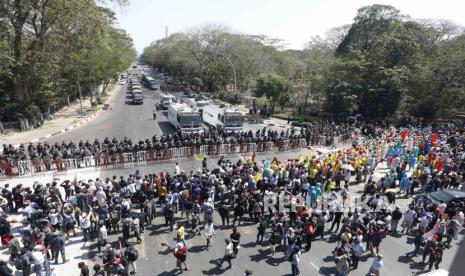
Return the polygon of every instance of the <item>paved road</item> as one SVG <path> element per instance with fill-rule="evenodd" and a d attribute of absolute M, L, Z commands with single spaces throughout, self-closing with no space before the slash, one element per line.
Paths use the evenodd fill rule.
<path fill-rule="evenodd" d="M 155 103 L 159 103 L 159 98 L 162 92 L 159 90 L 150 90 L 143 87 L 144 101 L 143 105 L 132 105 L 130 95 L 126 93 L 126 85 L 120 85 L 116 90 L 116 95 L 113 95 L 110 104 L 111 110 L 104 111 L 96 118 L 80 127 L 64 133 L 49 138 L 46 141 L 51 143 L 74 140 L 72 141 L 87 140 L 92 141 L 96 138 L 102 141 L 106 137 L 121 139 L 126 136 L 134 141 L 150 138 L 154 135 L 158 136 L 173 132 L 175 129 L 169 122 L 166 116 L 159 112 L 155 121 L 153 118 L 153 110 Z M 245 124 L 244 129 L 255 131 L 267 126 L 263 124 Z M 173 93 L 179 98 L 183 98 L 182 93 Z M 282 128 L 276 127 L 271 128 L 277 130 L 282 130 Z"/>

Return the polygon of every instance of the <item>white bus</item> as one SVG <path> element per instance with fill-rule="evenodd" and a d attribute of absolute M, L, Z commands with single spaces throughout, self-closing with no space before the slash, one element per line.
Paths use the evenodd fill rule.
<path fill-rule="evenodd" d="M 168 119 L 171 124 L 177 129 L 179 129 L 183 132 L 202 132 L 203 130 L 201 126 L 201 116 L 199 111 L 191 108 L 187 105 L 183 103 L 178 103 L 174 102 L 168 105 Z"/>
<path fill-rule="evenodd" d="M 243 114 L 236 109 L 226 107 L 222 108 L 216 106 L 216 105 L 211 104 L 202 107 L 202 119 L 204 123 L 211 127 L 219 128 L 223 129 L 228 132 L 232 132 L 241 131 L 243 128 L 243 123 L 244 121 Z"/>

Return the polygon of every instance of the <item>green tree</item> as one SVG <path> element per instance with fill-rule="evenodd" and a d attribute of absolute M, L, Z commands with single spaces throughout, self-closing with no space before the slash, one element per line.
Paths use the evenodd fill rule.
<path fill-rule="evenodd" d="M 288 97 L 288 94 L 290 87 L 288 80 L 281 76 L 276 74 L 265 74 L 258 77 L 255 81 L 253 90 L 256 97 L 265 97 L 269 102 L 271 110 L 271 113 L 274 113 L 275 108 L 276 104 L 280 102 L 283 98 Z"/>

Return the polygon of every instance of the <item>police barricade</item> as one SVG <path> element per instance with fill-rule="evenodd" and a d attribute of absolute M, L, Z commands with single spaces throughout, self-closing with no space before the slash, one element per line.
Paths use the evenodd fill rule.
<path fill-rule="evenodd" d="M 241 143 L 239 146 L 238 144 L 239 148 L 239 152 L 242 153 L 247 153 L 247 148 L 248 144 L 246 143 Z"/>
<path fill-rule="evenodd" d="M 273 147 L 276 145 L 272 142 L 265 142 L 264 145 L 263 152 L 271 152 Z"/>
<path fill-rule="evenodd" d="M 86 167 L 90 167 L 94 165 L 92 161 L 93 157 L 92 159 L 92 156 L 84 156 L 82 159 L 82 166 Z"/>
<path fill-rule="evenodd" d="M 66 171 L 66 169 L 67 169 L 63 159 L 56 159 L 58 160 L 54 160 L 53 163 L 54 168 L 54 172 L 59 172 Z M 33 165 L 34 167 L 36 166 L 34 165 Z"/>
<path fill-rule="evenodd" d="M 305 148 L 307 147 L 307 143 L 306 139 L 299 139 L 299 148 Z"/>
<path fill-rule="evenodd" d="M 229 144 L 220 144 L 218 150 L 218 155 L 222 155 L 226 154 L 227 150 Z"/>
<path fill-rule="evenodd" d="M 19 176 L 26 175 L 32 172 L 31 164 L 30 160 L 19 160 L 17 163 L 16 168 L 17 166 L 17 171 Z"/>
<path fill-rule="evenodd" d="M 240 145 L 231 145 L 230 148 L 230 153 L 228 154 L 236 154 L 240 153 Z"/>
<path fill-rule="evenodd" d="M 147 151 L 139 151 L 137 152 L 136 153 L 136 161 L 138 165 L 142 165 L 147 164 L 148 159 L 148 155 Z"/>
<path fill-rule="evenodd" d="M 288 140 L 283 140 L 281 146 L 279 147 L 279 151 L 285 151 L 289 150 L 290 146 L 290 141 Z"/>
<path fill-rule="evenodd" d="M 289 140 L 289 150 L 297 150 L 299 145 L 299 141 L 296 139 L 291 139 L 293 140 Z"/>
<path fill-rule="evenodd" d="M 247 152 L 251 153 L 253 152 L 257 152 L 257 144 L 255 143 L 248 143 L 247 148 Z"/>
<path fill-rule="evenodd" d="M 199 148 L 199 152 L 196 154 L 209 155 L 208 149 L 208 145 L 201 145 Z"/>
<path fill-rule="evenodd" d="M 68 170 L 73 169 L 77 169 L 78 167 L 78 161 L 75 159 L 63 159 L 63 163 L 66 169 Z"/>
<path fill-rule="evenodd" d="M 32 173 L 34 174 L 43 173 L 45 171 L 45 167 L 42 161 L 37 159 L 35 160 L 31 160 L 32 168 Z"/>
<path fill-rule="evenodd" d="M 148 150 L 147 153 L 147 164 L 154 164 L 156 160 L 156 151 L 154 150 Z"/>

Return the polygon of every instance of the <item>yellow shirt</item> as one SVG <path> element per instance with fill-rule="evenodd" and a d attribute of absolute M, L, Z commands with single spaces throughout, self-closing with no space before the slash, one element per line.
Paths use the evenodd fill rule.
<path fill-rule="evenodd" d="M 178 228 L 177 233 L 177 237 L 181 239 L 182 240 L 184 240 L 185 236 L 185 229 L 182 225 Z"/>

